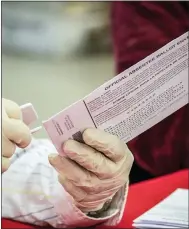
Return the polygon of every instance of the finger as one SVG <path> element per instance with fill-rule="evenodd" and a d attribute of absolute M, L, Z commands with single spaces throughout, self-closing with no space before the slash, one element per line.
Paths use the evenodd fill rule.
<path fill-rule="evenodd" d="M 12 156 L 16 149 L 16 145 L 12 142 L 2 133 L 2 154 L 3 156 L 8 158 Z"/>
<path fill-rule="evenodd" d="M 93 174 L 83 168 L 73 161 L 68 158 L 62 157 L 59 155 L 55 155 L 49 155 L 49 161 L 52 166 L 58 171 L 60 175 L 64 176 L 75 185 L 78 187 L 84 187 L 93 188 L 99 181 L 97 177 Z"/>
<path fill-rule="evenodd" d="M 10 118 L 17 119 L 22 119 L 22 113 L 20 108 L 19 105 L 14 102 L 10 100 L 4 99 L 2 99 L 2 105 L 4 108 L 8 117 Z"/>
<path fill-rule="evenodd" d="M 125 143 L 122 141 L 116 136 L 95 128 L 93 130 L 92 128 L 84 131 L 83 135 L 83 139 L 86 144 L 90 146 L 103 153 L 110 159 L 115 162 L 118 162 L 123 159 L 126 155 L 128 149 Z"/>
<path fill-rule="evenodd" d="M 31 135 L 30 130 L 21 120 L 13 119 L 6 119 L 2 121 L 3 127 L 3 132 L 5 136 L 16 144 L 21 148 L 24 148 L 30 144 L 31 140 Z"/>
<path fill-rule="evenodd" d="M 103 193 L 98 193 L 94 195 L 87 194 L 84 190 L 78 187 L 68 180 L 63 176 L 59 175 L 58 179 L 60 183 L 64 188 L 73 198 L 76 202 L 75 204 L 80 208 L 85 209 L 85 208 L 96 209 L 97 207 L 102 208 L 99 206 L 103 205 L 106 200 L 111 198 L 113 192 L 109 191 L 104 196 Z M 115 193 L 114 191 L 113 193 Z"/>
<path fill-rule="evenodd" d="M 76 202 L 79 202 L 83 200 L 87 195 L 87 193 L 85 191 L 78 187 L 68 180 L 63 176 L 59 175 L 58 179 L 61 184 L 68 193 L 73 197 Z"/>
<path fill-rule="evenodd" d="M 1 169 L 2 173 L 6 171 L 10 166 L 10 162 L 9 159 L 8 159 L 4 157 L 2 157 L 2 168 Z"/>
<path fill-rule="evenodd" d="M 63 148 L 64 153 L 71 159 L 73 160 L 86 169 L 94 173 L 101 179 L 112 177 L 112 175 L 116 169 L 115 166 L 117 165 L 101 153 L 91 147 L 73 140 L 69 140 L 64 143 Z"/>

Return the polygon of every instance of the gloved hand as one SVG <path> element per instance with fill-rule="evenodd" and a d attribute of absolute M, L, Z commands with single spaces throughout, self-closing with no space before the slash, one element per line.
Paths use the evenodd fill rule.
<path fill-rule="evenodd" d="M 133 156 L 125 143 L 120 140 L 115 136 L 97 129 L 86 129 L 83 134 L 83 139 L 85 144 L 70 140 L 64 143 L 63 148 L 66 158 L 55 154 L 49 156 L 49 161 L 54 168 L 59 172 L 59 181 L 65 189 L 73 198 L 77 207 L 85 213 L 100 210 L 107 201 L 111 200 L 118 190 L 125 185 L 128 180 L 133 161 Z"/>
<path fill-rule="evenodd" d="M 15 103 L 12 101 L 4 99 L 2 99 L 2 172 L 6 171 L 9 168 L 10 164 L 9 158 L 12 156 L 15 151 L 16 147 L 16 145 L 21 148 L 26 148 L 24 147 L 28 146 L 31 141 L 31 136 L 29 128 L 22 122 L 22 115 L 20 107 Z"/>

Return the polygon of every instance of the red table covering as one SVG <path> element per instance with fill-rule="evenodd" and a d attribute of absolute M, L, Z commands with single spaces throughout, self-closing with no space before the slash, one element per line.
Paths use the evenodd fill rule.
<path fill-rule="evenodd" d="M 150 180 L 143 182 L 130 186 L 127 203 L 122 220 L 116 228 L 131 228 L 133 220 L 151 208 L 170 194 L 178 188 L 182 188 L 189 189 L 189 170 L 182 170 L 182 171 Z M 2 219 L 2 228 L 33 228 L 36 226 L 24 224 L 5 219 Z M 98 226 L 99 228 L 103 226 Z"/>

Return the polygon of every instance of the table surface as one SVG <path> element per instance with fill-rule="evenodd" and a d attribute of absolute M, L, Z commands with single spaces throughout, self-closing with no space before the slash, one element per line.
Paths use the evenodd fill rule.
<path fill-rule="evenodd" d="M 189 189 L 189 170 L 182 170 L 182 171 L 150 180 L 143 182 L 130 186 L 127 202 L 124 213 L 123 217 L 119 225 L 116 226 L 116 228 L 131 228 L 133 220 L 151 208 L 162 200 L 178 188 L 182 188 Z M 2 219 L 2 228 L 33 228 L 36 226 L 23 224 L 6 219 Z M 99 228 L 103 226 L 98 226 Z"/>

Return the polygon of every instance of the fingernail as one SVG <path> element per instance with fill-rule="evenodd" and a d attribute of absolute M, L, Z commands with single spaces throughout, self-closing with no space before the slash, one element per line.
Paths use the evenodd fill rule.
<path fill-rule="evenodd" d="M 58 155 L 56 154 L 50 154 L 48 157 L 50 164 L 55 165 L 56 164 L 56 160 L 58 157 Z"/>

